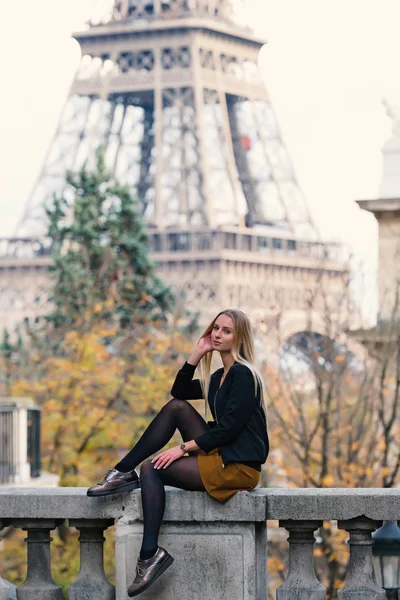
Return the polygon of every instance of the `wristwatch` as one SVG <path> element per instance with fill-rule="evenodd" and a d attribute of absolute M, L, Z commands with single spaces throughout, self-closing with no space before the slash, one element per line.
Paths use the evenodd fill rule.
<path fill-rule="evenodd" d="M 188 452 L 187 447 L 186 449 L 185 443 L 183 443 L 180 445 L 180 449 L 183 450 L 184 454 Z"/>

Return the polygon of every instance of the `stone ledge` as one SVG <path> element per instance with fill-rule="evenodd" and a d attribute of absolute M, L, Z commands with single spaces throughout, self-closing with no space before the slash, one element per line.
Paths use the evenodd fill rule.
<path fill-rule="evenodd" d="M 369 518 L 377 520 L 400 520 L 400 489 L 364 488 L 328 488 L 320 489 L 300 488 L 294 489 L 272 488 L 265 491 L 267 519 L 285 520 L 289 519 L 298 520 L 345 520 L 364 515 Z"/>
<path fill-rule="evenodd" d="M 5 519 L 23 518 L 35 519 L 53 518 L 62 519 L 89 519 L 120 518 L 123 513 L 128 494 L 117 495 L 104 498 L 89 498 L 86 494 L 86 488 L 63 487 L 51 488 L 14 488 L 0 487 L 0 518 Z"/>
<path fill-rule="evenodd" d="M 164 521 L 169 522 L 210 522 L 214 521 L 225 522 L 266 522 L 266 497 L 264 488 L 258 488 L 251 492 L 239 492 L 225 504 L 213 499 L 205 492 L 190 492 L 170 487 L 167 487 L 167 497 Z M 139 492 L 134 492 L 126 505 L 124 514 L 125 518 L 142 521 L 142 512 L 140 496 Z"/>
<path fill-rule="evenodd" d="M 258 488 L 251 492 L 240 492 L 223 505 L 203 492 L 189 492 L 167 487 L 167 502 L 164 522 L 261 522 L 267 519 L 278 520 L 345 520 L 363 515 L 376 520 L 400 520 L 400 489 L 370 489 L 336 488 L 314 489 Z M 123 517 L 132 522 L 142 522 L 140 491 L 105 497 L 93 498 L 86 497 L 86 488 L 14 488 L 0 487 L 0 518 L 5 519 L 27 518 L 34 519 L 54 518 L 59 519 L 119 519 Z"/>
<path fill-rule="evenodd" d="M 142 513 L 140 489 L 132 492 L 104 497 L 87 497 L 85 488 L 8 488 L 0 488 L 0 518 L 7 519 L 26 517 L 42 519 L 48 517 L 65 519 L 69 518 L 90 519 L 99 519 L 108 518 L 119 519 L 124 516 L 131 521 L 142 521 Z M 209 497 L 206 492 L 189 492 L 167 486 L 167 501 L 164 521 L 176 522 L 211 521 L 233 521 L 260 522 L 265 521 L 266 509 L 265 493 L 262 487 L 252 492 L 240 492 L 225 505 Z"/>

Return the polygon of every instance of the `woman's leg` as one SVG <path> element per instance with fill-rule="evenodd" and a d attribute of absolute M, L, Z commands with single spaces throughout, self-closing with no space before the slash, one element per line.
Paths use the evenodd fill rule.
<path fill-rule="evenodd" d="M 205 421 L 193 406 L 184 400 L 172 399 L 164 406 L 145 431 L 137 443 L 123 459 L 112 469 L 108 470 L 103 480 L 86 491 L 88 496 L 103 496 L 132 490 L 138 488 L 140 484 L 135 468 L 146 459 L 163 448 L 170 440 L 178 428 L 184 441 L 189 441 L 209 430 Z"/>
<path fill-rule="evenodd" d="M 160 411 L 147 428 L 139 440 L 130 451 L 115 467 L 120 472 L 126 473 L 133 470 L 142 462 L 161 449 L 168 443 L 178 428 L 184 441 L 189 441 L 200 435 L 208 430 L 208 426 L 204 420 L 194 407 L 185 400 L 171 399 Z"/>
<path fill-rule="evenodd" d="M 155 469 L 153 463 L 149 461 L 144 462 L 141 468 L 140 475 L 143 512 L 144 525 L 143 538 L 140 556 L 144 560 L 154 555 L 158 547 L 158 537 L 164 513 L 165 503 L 165 490 L 164 486 L 168 485 L 191 491 L 205 489 L 200 476 L 197 460 L 197 456 L 189 456 L 177 460 L 165 469 Z"/>
<path fill-rule="evenodd" d="M 170 485 L 188 490 L 204 490 L 198 467 L 197 456 L 189 456 L 177 460 L 165 469 L 156 469 L 150 460 L 143 463 L 140 473 L 141 491 L 144 526 L 142 545 L 136 571 L 136 576 L 128 591 L 129 597 L 139 594 L 156 580 L 172 562 L 173 558 L 164 549 L 158 549 L 158 537 L 164 513 L 165 503 L 165 485 Z M 171 400 L 160 412 L 147 429 L 137 444 L 121 462 L 123 468 L 133 468 L 146 458 L 161 449 L 171 438 L 178 427 L 184 441 L 188 441 L 207 431 L 209 427 L 196 410 L 185 401 Z"/>

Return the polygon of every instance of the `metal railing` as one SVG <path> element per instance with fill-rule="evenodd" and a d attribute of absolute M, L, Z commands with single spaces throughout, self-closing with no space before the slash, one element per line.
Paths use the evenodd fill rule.
<path fill-rule="evenodd" d="M 17 407 L 10 407 L 0 406 L 0 483 L 3 484 L 13 481 L 16 474 L 17 464 L 17 448 L 15 436 L 16 436 L 16 425 Z"/>
<path fill-rule="evenodd" d="M 27 448 L 28 460 L 31 470 L 31 477 L 35 478 L 40 477 L 41 471 L 41 461 L 40 442 L 41 438 L 40 433 L 41 429 L 41 410 L 38 408 L 32 408 L 28 410 L 27 437 Z"/>
<path fill-rule="evenodd" d="M 343 245 L 338 243 L 296 239 L 276 232 L 267 233 L 262 231 L 232 227 L 218 230 L 191 231 L 178 230 L 150 232 L 149 237 L 149 250 L 156 255 L 162 253 L 186 253 L 220 252 L 226 250 L 242 253 L 276 256 L 284 256 L 309 259 L 320 261 L 346 262 L 349 258 L 348 251 Z"/>
<path fill-rule="evenodd" d="M 47 238 L 0 238 L 0 260 L 10 259 L 19 260 L 33 260 L 51 256 L 51 241 Z"/>
<path fill-rule="evenodd" d="M 220 229 L 188 230 L 175 230 L 155 231 L 149 230 L 149 251 L 157 255 L 163 252 L 201 252 L 226 250 L 264 255 L 297 257 L 325 261 L 323 260 L 346 262 L 349 257 L 348 249 L 341 244 L 334 242 L 326 242 L 314 240 L 296 239 L 287 234 L 235 227 L 224 227 Z M 50 258 L 52 249 L 49 239 L 8 238 L 0 238 L 0 260 L 10 259 L 19 260 Z"/>

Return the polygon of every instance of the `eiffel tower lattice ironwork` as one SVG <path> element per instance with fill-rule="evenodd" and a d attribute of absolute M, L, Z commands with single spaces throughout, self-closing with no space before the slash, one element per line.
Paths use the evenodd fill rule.
<path fill-rule="evenodd" d="M 295 177 L 293 166 L 282 138 L 274 109 L 259 72 L 257 63 L 259 51 L 264 42 L 254 37 L 250 30 L 234 24 L 231 0 L 120 0 L 115 2 L 110 20 L 75 35 L 82 49 L 81 63 L 41 173 L 18 226 L 18 235 L 35 235 L 43 233 L 43 203 L 55 193 L 63 192 L 66 169 L 78 169 L 86 159 L 89 165 L 93 164 L 96 147 L 104 146 L 108 166 L 120 180 L 132 186 L 141 200 L 148 225 L 158 228 L 214 227 L 224 225 L 274 225 L 302 238 L 316 238 L 316 233 L 306 203 Z"/>
<path fill-rule="evenodd" d="M 285 335 L 309 326 L 309 296 L 322 277 L 327 278 L 333 294 L 339 294 L 345 269 L 338 257 L 341 247 L 320 241 L 281 135 L 275 111 L 258 70 L 258 54 L 264 42 L 235 21 L 233 7 L 239 3 L 235 0 L 116 0 L 112 6 L 109 17 L 74 36 L 82 48 L 81 62 L 39 178 L 21 219 L 14 239 L 0 240 L 0 325 L 15 323 L 23 317 L 35 318 L 48 309 L 48 265 L 51 261 L 51 250 L 46 243 L 43 204 L 55 193 L 64 193 L 66 169 L 77 170 L 86 162 L 94 167 L 96 150 L 102 145 L 108 166 L 118 179 L 136 190 L 150 234 L 149 245 L 160 275 L 173 287 L 185 289 L 188 305 L 200 311 L 203 322 L 220 308 L 237 305 L 259 322 L 273 321 L 284 308 L 289 310 Z"/>

